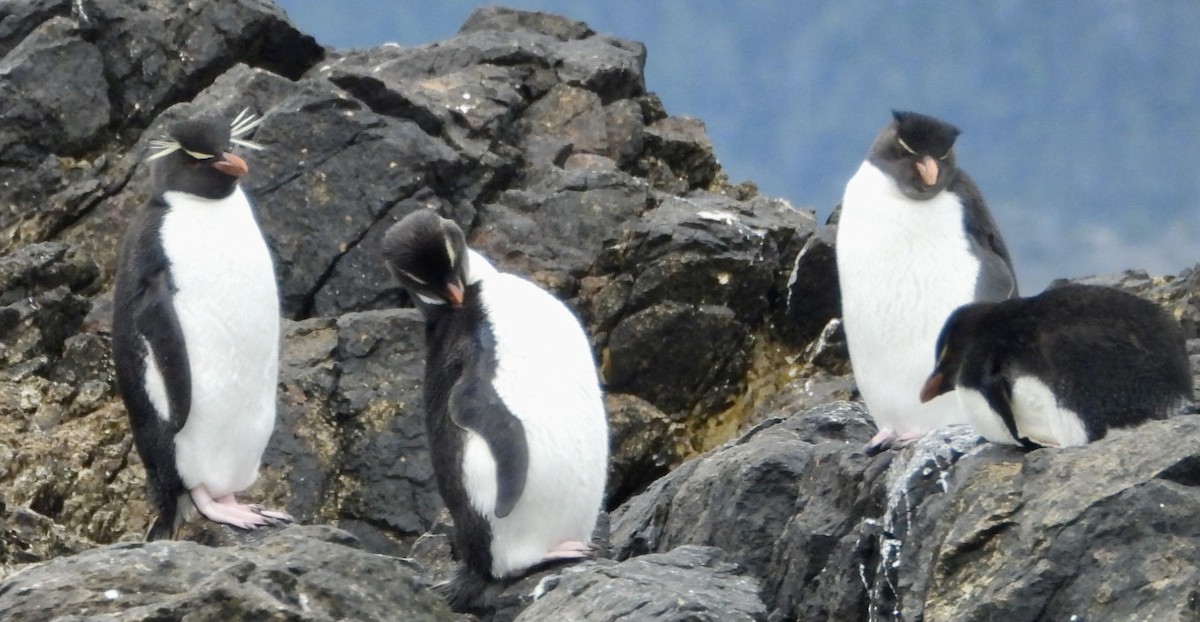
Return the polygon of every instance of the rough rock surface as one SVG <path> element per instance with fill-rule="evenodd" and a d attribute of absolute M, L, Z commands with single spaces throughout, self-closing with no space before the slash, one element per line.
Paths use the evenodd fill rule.
<path fill-rule="evenodd" d="M 867 459 L 859 450 L 874 431 L 856 396 L 840 326 L 832 222 L 819 229 L 811 213 L 727 181 L 700 120 L 674 116 L 644 83 L 645 47 L 558 16 L 492 7 L 475 10 L 457 35 L 426 46 L 323 50 L 266 0 L 179 3 L 162 0 L 40 0 L 0 5 L 0 410 L 0 608 L 13 614 L 41 598 L 66 618 L 121 611 L 121 618 L 395 619 L 410 604 L 414 615 L 445 616 L 418 587 L 444 579 L 452 564 L 421 418 L 424 325 L 377 257 L 382 232 L 412 210 L 433 208 L 462 224 L 471 244 L 504 269 L 533 279 L 573 306 L 588 329 L 605 385 L 613 458 L 608 487 L 610 557 L 496 586 L 496 607 L 484 619 L 612 618 L 628 609 L 647 619 L 1102 619 L 1108 616 L 1174 621 L 1197 617 L 1196 529 L 1200 452 L 1196 415 L 1156 422 L 1085 448 L 1024 452 L 982 443 L 966 428 L 941 431 L 902 451 Z M 263 116 L 244 181 L 276 262 L 285 315 L 277 424 L 257 485 L 244 494 L 318 526 L 247 534 L 200 522 L 179 543 L 138 544 L 150 520 L 142 472 L 115 387 L 110 350 L 111 290 L 117 243 L 130 215 L 148 196 L 147 147 L 174 120 L 199 113 L 232 116 L 245 107 Z M 1163 303 L 1182 321 L 1200 369 L 1200 269 L 1172 278 L 1130 273 L 1093 279 Z M 132 563 L 155 568 L 153 577 L 111 574 Z"/>
<path fill-rule="evenodd" d="M 716 546 L 763 582 L 763 600 L 772 608 L 771 619 L 904 619 L 955 620 L 1111 619 L 1190 620 L 1200 612 L 1200 570 L 1193 562 L 1200 543 L 1200 530 L 1188 517 L 1200 509 L 1200 415 L 1155 422 L 1080 449 L 1023 451 L 984 442 L 964 426 L 931 434 L 911 447 L 867 459 L 859 450 L 874 431 L 859 404 L 842 402 L 768 421 L 743 437 L 675 470 L 613 513 L 611 544 L 618 560 L 686 545 Z"/>
<path fill-rule="evenodd" d="M 589 567 L 584 565 L 542 581 L 541 588 L 544 593 L 518 616 L 522 622 L 571 620 L 605 622 L 640 619 L 657 620 L 679 620 L 764 621 L 768 612 L 759 597 L 757 581 L 742 574 L 736 565 L 722 561 L 723 551 L 714 547 L 681 546 L 666 553 L 649 554 L 619 563 L 597 563 Z"/>
<path fill-rule="evenodd" d="M 114 544 L 32 566 L 6 581 L 0 593 L 0 618 L 13 622 L 52 620 L 91 620 L 114 615 L 125 621 L 204 619 L 209 620 L 396 620 L 431 621 L 454 619 L 447 606 L 432 594 L 404 560 L 363 552 L 349 533 L 326 526 L 292 527 L 266 535 L 251 547 L 213 547 L 186 541 Z"/>

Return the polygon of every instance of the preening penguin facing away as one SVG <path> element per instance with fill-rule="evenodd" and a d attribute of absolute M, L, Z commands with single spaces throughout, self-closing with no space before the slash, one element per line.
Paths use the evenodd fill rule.
<path fill-rule="evenodd" d="M 247 529 L 292 518 L 286 514 L 236 502 L 234 494 L 253 485 L 275 420 L 279 332 L 279 302 L 271 256 L 238 180 L 249 171 L 244 159 L 226 151 L 231 144 L 259 148 L 240 137 L 258 124 L 243 112 L 231 126 L 214 118 L 189 119 L 171 126 L 168 138 L 153 143 L 157 150 L 151 157 L 153 193 L 128 225 L 118 259 L 113 322 L 113 344 L 118 384 L 130 418 L 135 444 L 146 470 L 150 500 L 159 513 L 146 539 L 169 538 L 194 509 L 211 520 Z"/>
<path fill-rule="evenodd" d="M 439 588 L 456 611 L 478 610 L 487 606 L 489 586 L 516 577 L 545 562 L 583 558 L 590 554 L 589 540 L 602 504 L 608 460 L 607 421 L 589 342 L 577 319 L 565 305 L 529 281 L 497 271 L 483 256 L 469 249 L 459 226 L 429 210 L 418 210 L 394 225 L 385 236 L 382 249 L 389 266 L 424 314 L 427 323 L 424 399 L 428 437 L 439 491 L 454 520 L 454 547 L 460 563 L 454 579 Z"/>
<path fill-rule="evenodd" d="M 912 112 L 893 112 L 893 120 L 876 137 L 864 162 L 847 184 L 838 223 L 836 251 L 844 323 L 855 381 L 879 432 L 866 446 L 869 453 L 910 442 L 934 428 L 966 421 L 952 398 L 918 401 L 921 385 L 930 371 L 928 355 L 947 316 L 958 306 L 976 301 L 999 301 L 1017 294 L 1016 280 L 1008 250 L 975 184 L 957 164 L 953 147 L 960 130 L 936 118 Z"/>
<path fill-rule="evenodd" d="M 1040 446 L 1059 447 L 1081 445 L 1100 439 L 1112 428 L 1128 427 L 1174 414 L 1192 401 L 1192 380 L 1183 331 L 1172 316 L 1156 304 L 1107 287 L 1070 285 L 1046 291 L 1034 297 L 963 306 L 950 316 L 936 343 L 936 366 L 920 392 L 923 402 L 953 391 L 971 423 L 988 440 L 1032 448 Z"/>

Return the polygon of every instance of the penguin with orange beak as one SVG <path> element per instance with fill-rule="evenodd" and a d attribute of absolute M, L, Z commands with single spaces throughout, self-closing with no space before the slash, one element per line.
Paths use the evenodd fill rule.
<path fill-rule="evenodd" d="M 531 281 L 497 270 L 486 257 L 466 246 L 464 232 L 456 223 L 428 209 L 418 209 L 387 231 L 382 244 L 383 257 L 426 320 L 425 418 L 437 487 L 454 522 L 454 551 L 460 562 L 452 579 L 435 587 L 457 612 L 487 611 L 496 588 L 544 565 L 583 559 L 593 554 L 590 539 L 602 506 L 608 462 L 608 425 L 591 346 L 581 323 L 566 305 Z"/>
<path fill-rule="evenodd" d="M 909 443 L 932 429 L 966 421 L 953 397 L 939 397 L 923 403 L 918 398 L 930 370 L 929 354 L 948 315 L 961 305 L 979 301 L 1000 301 L 1017 295 L 1017 284 L 1009 253 L 976 185 L 958 166 L 953 148 L 960 131 L 946 122 L 916 112 L 897 112 L 875 139 L 864 162 L 846 186 L 838 224 L 836 250 L 844 325 L 856 384 L 879 431 L 866 447 L 868 454 Z"/>
<path fill-rule="evenodd" d="M 113 343 L 117 379 L 130 419 L 135 444 L 146 470 L 150 500 L 159 513 L 147 535 L 148 541 L 173 537 L 181 524 L 197 512 L 213 521 L 247 529 L 293 520 L 290 514 L 236 501 L 235 495 L 256 482 L 262 456 L 275 426 L 280 330 L 279 300 L 272 257 L 240 182 L 249 170 L 244 159 L 228 151 L 235 145 L 261 150 L 261 146 L 242 137 L 259 123 L 245 111 L 231 123 L 215 118 L 188 119 L 174 124 L 165 138 L 152 142 L 152 196 L 128 224 L 118 262 L 114 300 Z"/>

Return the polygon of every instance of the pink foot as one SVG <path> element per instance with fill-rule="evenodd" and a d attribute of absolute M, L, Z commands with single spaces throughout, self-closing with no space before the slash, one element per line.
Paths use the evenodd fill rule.
<path fill-rule="evenodd" d="M 591 557 L 595 551 L 588 543 L 577 541 L 564 541 L 550 551 L 542 558 L 541 562 L 564 560 L 583 559 Z"/>
<path fill-rule="evenodd" d="M 225 524 L 244 529 L 253 529 L 257 527 L 280 522 L 290 522 L 294 519 L 290 515 L 281 512 L 266 510 L 261 505 L 242 504 L 238 503 L 232 494 L 227 495 L 214 499 L 203 484 L 189 490 L 192 500 L 198 511 L 212 521 Z"/>
<path fill-rule="evenodd" d="M 914 442 L 925 435 L 921 432 L 911 432 L 899 433 L 892 429 L 888 428 L 884 428 L 871 438 L 864 449 L 865 453 L 869 456 L 873 456 L 889 449 L 900 449 Z"/>

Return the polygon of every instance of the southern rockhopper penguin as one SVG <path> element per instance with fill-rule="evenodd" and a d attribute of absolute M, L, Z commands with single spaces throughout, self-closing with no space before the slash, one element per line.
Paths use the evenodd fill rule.
<path fill-rule="evenodd" d="M 248 529 L 293 518 L 286 514 L 236 502 L 235 494 L 251 486 L 257 478 L 261 457 L 274 428 L 279 344 L 279 301 L 271 256 L 238 179 L 249 171 L 245 161 L 227 150 L 231 144 L 260 148 L 241 137 L 258 123 L 244 112 L 231 124 L 205 117 L 173 124 L 166 139 L 152 142 L 152 196 L 130 222 L 119 253 L 113 314 L 113 344 L 118 384 L 130 419 L 135 444 L 147 474 L 149 497 L 158 514 L 145 539 L 170 538 L 195 509 L 213 521 Z"/>
<path fill-rule="evenodd" d="M 919 398 L 921 387 L 930 370 L 929 353 L 947 316 L 959 306 L 970 302 L 1002 300 L 1017 295 L 1016 281 L 1008 251 L 977 187 L 957 165 L 953 147 L 959 130 L 933 117 L 911 112 L 893 112 L 893 121 L 877 135 L 864 162 L 847 184 L 838 223 L 836 251 L 844 324 L 855 382 L 879 431 L 867 446 L 868 454 L 910 442 L 934 428 L 967 421 L 953 398 L 941 398 L 922 403 Z"/>
<path fill-rule="evenodd" d="M 1193 382 L 1182 329 L 1169 313 L 1152 302 L 1103 286 L 1067 285 L 1030 297 L 994 303 L 975 303 L 956 310 L 948 319 L 936 345 L 936 366 L 921 391 L 921 399 L 927 401 L 953 391 L 972 425 L 988 440 L 1031 448 L 1082 445 L 1103 438 L 1110 429 L 1130 427 L 1152 419 L 1163 419 L 1192 405 Z"/>
<path fill-rule="evenodd" d="M 423 208 L 410 214 L 389 229 L 383 241 L 383 253 L 394 274 L 410 294 L 426 320 L 426 363 L 424 393 L 426 424 L 438 489 L 454 521 L 454 550 L 460 562 L 452 579 L 437 588 L 456 611 L 485 610 L 492 589 L 545 563 L 583 558 L 592 554 L 589 542 L 602 505 L 608 462 L 608 427 L 593 356 L 586 334 L 574 314 L 556 298 L 527 280 L 497 271 L 486 258 L 466 246 L 464 234 L 455 223 Z"/>

